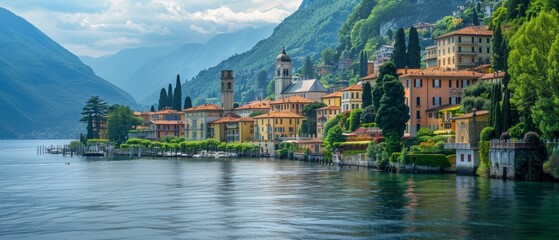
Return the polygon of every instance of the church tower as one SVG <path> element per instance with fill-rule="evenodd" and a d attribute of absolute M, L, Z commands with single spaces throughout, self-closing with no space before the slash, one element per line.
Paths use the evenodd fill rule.
<path fill-rule="evenodd" d="M 231 70 L 222 70 L 221 73 L 221 97 L 222 107 L 224 111 L 229 111 L 233 110 L 234 102 L 234 85 L 233 71 Z"/>
<path fill-rule="evenodd" d="M 283 48 L 282 52 L 277 56 L 276 61 L 276 68 L 274 76 L 275 84 L 275 98 L 276 100 L 280 98 L 283 91 L 291 84 L 292 80 L 292 63 L 290 57 L 286 53 L 285 48 Z"/>

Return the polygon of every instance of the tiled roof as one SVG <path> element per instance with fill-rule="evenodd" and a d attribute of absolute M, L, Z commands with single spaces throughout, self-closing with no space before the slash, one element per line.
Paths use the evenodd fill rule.
<path fill-rule="evenodd" d="M 304 117 L 295 113 L 290 112 L 278 111 L 271 111 L 271 112 L 254 117 L 253 117 L 254 119 L 271 118 L 304 118 Z"/>
<path fill-rule="evenodd" d="M 357 84 L 353 85 L 344 89 L 340 90 L 343 92 L 344 91 L 362 91 L 363 89 L 361 85 Z"/>
<path fill-rule="evenodd" d="M 298 96 L 291 96 L 287 97 L 281 98 L 280 99 L 270 102 L 270 105 L 280 104 L 287 103 L 312 103 L 316 101 L 313 101 L 313 100 Z"/>
<path fill-rule="evenodd" d="M 156 125 L 168 125 L 185 124 L 181 121 L 175 120 L 154 120 L 150 121 L 150 122 Z"/>
<path fill-rule="evenodd" d="M 321 99 L 332 98 L 341 98 L 342 94 L 342 93 L 338 91 L 339 92 L 334 92 L 321 97 Z"/>
<path fill-rule="evenodd" d="M 226 123 L 243 122 L 253 122 L 254 120 L 253 118 L 249 117 L 245 118 L 235 117 L 225 117 L 221 118 L 210 123 L 213 124 Z"/>
<path fill-rule="evenodd" d="M 221 111 L 222 109 L 220 106 L 212 104 L 206 104 L 202 105 L 190 108 L 184 110 L 185 112 L 200 111 Z"/>
<path fill-rule="evenodd" d="M 308 79 L 306 80 L 302 80 L 296 81 L 290 84 L 282 93 L 283 94 L 301 93 L 308 92 L 327 92 L 327 89 L 321 84 L 319 80 L 315 79 Z"/>
<path fill-rule="evenodd" d="M 403 68 L 405 69 L 397 69 L 397 73 L 399 76 L 404 75 L 416 73 L 421 71 L 423 69 L 407 69 Z M 372 73 L 374 74 L 370 74 L 360 79 L 361 81 L 368 80 L 373 80 L 378 78 L 378 73 Z"/>
<path fill-rule="evenodd" d="M 311 138 L 313 139 L 303 140 L 298 140 L 297 142 L 300 144 L 306 144 L 319 143 L 323 143 L 323 141 L 319 138 Z"/>
<path fill-rule="evenodd" d="M 236 108 L 233 110 L 242 110 L 259 109 L 269 109 L 271 101 L 269 100 L 261 100 L 263 101 L 252 102 Z"/>
<path fill-rule="evenodd" d="M 489 30 L 488 29 L 487 27 L 483 26 L 469 26 L 464 28 L 448 33 L 435 38 L 436 39 L 454 35 L 466 35 L 485 36 L 492 36 L 493 32 Z"/>
<path fill-rule="evenodd" d="M 488 73 L 484 75 L 480 78 L 480 80 L 493 79 L 498 78 L 502 78 L 504 77 L 506 73 L 504 72 L 495 72 L 493 73 Z"/>
<path fill-rule="evenodd" d="M 401 76 L 402 77 L 453 77 L 472 78 L 476 79 L 481 77 L 485 74 L 481 73 L 467 70 L 441 70 L 437 68 L 433 68 L 423 69 L 423 70 L 406 74 Z"/>
<path fill-rule="evenodd" d="M 471 118 L 473 117 L 473 113 L 466 113 L 468 114 L 464 114 L 460 116 L 458 116 L 452 119 L 462 119 Z M 478 110 L 480 111 L 476 111 L 476 116 L 486 115 L 490 113 L 489 112 L 488 110 Z"/>
<path fill-rule="evenodd" d="M 324 107 L 316 109 L 317 110 L 341 110 L 341 107 L 337 106 L 327 106 L 325 107 Z"/>

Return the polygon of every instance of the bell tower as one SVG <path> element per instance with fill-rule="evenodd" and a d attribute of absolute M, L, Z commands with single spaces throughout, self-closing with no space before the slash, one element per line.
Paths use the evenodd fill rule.
<path fill-rule="evenodd" d="M 276 61 L 276 68 L 274 76 L 275 84 L 275 98 L 276 100 L 280 98 L 283 91 L 288 88 L 292 81 L 292 63 L 290 57 L 286 53 L 285 48 L 283 48 L 281 53 L 277 56 Z"/>
<path fill-rule="evenodd" d="M 222 107 L 224 111 L 229 111 L 233 110 L 234 102 L 234 82 L 233 71 L 231 70 L 222 70 L 220 80 L 221 78 L 221 97 Z"/>

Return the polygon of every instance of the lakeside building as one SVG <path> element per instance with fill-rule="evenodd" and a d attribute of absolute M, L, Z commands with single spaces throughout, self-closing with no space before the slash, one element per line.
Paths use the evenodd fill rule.
<path fill-rule="evenodd" d="M 454 118 L 456 129 L 455 142 L 445 143 L 445 149 L 456 149 L 456 168 L 457 174 L 466 175 L 474 175 L 476 170 L 480 163 L 479 154 L 479 146 L 480 136 L 482 129 L 488 126 L 489 111 L 485 110 L 479 111 L 474 110 L 472 113 L 468 113 Z"/>
<path fill-rule="evenodd" d="M 442 68 L 451 70 L 471 68 L 484 64 L 490 63 L 491 53 L 491 39 L 493 32 L 489 30 L 484 26 L 470 26 L 436 37 L 435 40 L 435 45 L 425 48 L 432 51 L 436 47 L 436 65 Z M 429 67 L 433 66 L 433 57 L 432 52 L 423 59 Z"/>
<path fill-rule="evenodd" d="M 255 101 L 236 108 L 232 112 L 242 117 L 248 117 L 253 113 L 255 112 L 266 113 L 270 111 L 270 104 L 271 100 L 262 100 L 258 101 Z"/>
<path fill-rule="evenodd" d="M 545 160 L 542 156 L 540 144 L 536 142 L 529 142 L 524 139 L 515 141 L 509 140 L 494 140 L 490 141 L 489 156 L 491 160 L 490 169 L 490 177 L 495 178 L 515 180 L 540 180 L 543 175 L 543 164 Z"/>
<path fill-rule="evenodd" d="M 274 77 L 275 85 L 275 99 L 278 100 L 286 97 L 297 96 L 310 99 L 314 101 L 320 101 L 320 97 L 326 95 L 329 91 L 316 79 L 300 79 L 293 76 L 292 64 L 291 59 L 286 53 L 284 48 L 281 53 L 277 56 L 275 65 L 276 69 Z"/>
<path fill-rule="evenodd" d="M 427 128 L 431 129 L 436 134 L 448 134 L 455 133 L 455 124 L 454 117 L 461 115 L 459 112 L 462 106 L 457 104 L 453 105 L 446 104 L 446 105 L 437 106 L 426 110 L 427 114 Z"/>
<path fill-rule="evenodd" d="M 405 102 L 410 110 L 410 119 L 407 124 L 406 130 L 411 136 L 415 136 L 420 127 L 428 127 L 428 123 L 427 110 L 436 107 L 447 104 L 451 105 L 460 104 L 462 95 L 462 89 L 472 84 L 475 84 L 479 78 L 485 74 L 466 70 L 447 71 L 435 68 L 431 68 L 415 72 L 410 72 L 401 76 L 400 79 L 404 87 L 405 95 Z"/>
<path fill-rule="evenodd" d="M 184 110 L 185 114 L 185 141 L 199 141 L 204 140 L 213 136 L 213 129 L 209 127 L 209 123 L 210 123 L 222 117 L 223 115 L 223 109 L 219 106 L 212 104 L 207 104 L 203 105 L 194 107 Z"/>
<path fill-rule="evenodd" d="M 361 109 L 362 107 L 362 96 L 363 89 L 361 85 L 357 84 L 354 85 L 344 89 L 341 91 L 342 95 L 341 99 L 342 111 L 350 111 L 354 109 Z"/>
<path fill-rule="evenodd" d="M 301 124 L 304 117 L 295 113 L 287 111 L 270 111 L 268 113 L 254 117 L 254 140 L 253 144 L 257 145 L 263 149 L 264 153 L 274 155 L 275 151 L 279 149 L 279 144 L 283 138 L 298 138 L 297 132 Z"/>
<path fill-rule="evenodd" d="M 426 68 L 437 66 L 438 59 L 437 52 L 437 46 L 435 45 L 431 45 L 433 46 L 427 46 L 425 49 L 425 55 L 423 59 L 426 65 Z"/>
<path fill-rule="evenodd" d="M 249 117 L 243 118 L 235 114 L 230 113 L 224 117 L 210 123 L 211 128 L 213 129 L 212 134 L 213 132 L 212 138 L 222 142 L 248 142 L 253 141 L 254 131 L 254 119 Z"/>
<path fill-rule="evenodd" d="M 317 101 L 309 99 L 299 96 L 290 96 L 288 97 L 283 97 L 277 100 L 270 102 L 270 107 L 271 111 L 280 111 L 285 112 L 285 111 L 294 113 L 299 114 L 301 114 L 304 107 L 312 103 Z"/>
<path fill-rule="evenodd" d="M 142 138 L 150 140 L 159 140 L 166 137 L 178 137 L 184 135 L 184 114 L 182 111 L 178 111 L 168 108 L 155 112 L 135 112 L 134 115 L 142 120 L 143 127 L 137 128 L 129 132 L 129 137 Z"/>
<path fill-rule="evenodd" d="M 328 106 L 316 109 L 316 118 L 317 136 L 320 137 L 324 135 L 323 130 L 326 123 L 331 119 L 341 112 L 341 107 L 339 106 L 334 106 L 330 105 L 332 106 Z"/>

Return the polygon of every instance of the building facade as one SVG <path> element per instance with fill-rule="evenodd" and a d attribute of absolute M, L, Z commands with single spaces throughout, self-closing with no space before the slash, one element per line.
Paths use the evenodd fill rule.
<path fill-rule="evenodd" d="M 355 84 L 355 85 L 349 87 L 342 90 L 341 93 L 342 93 L 341 102 L 342 107 L 341 111 L 345 112 L 346 111 L 350 111 L 354 109 L 361 109 L 362 107 L 362 95 L 363 89 L 359 84 Z"/>
<path fill-rule="evenodd" d="M 248 103 L 242 106 L 235 108 L 233 112 L 238 115 L 242 117 L 248 117 L 252 114 L 256 112 L 261 113 L 266 113 L 270 111 L 270 100 L 259 100 L 261 101 L 256 101 Z"/>
<path fill-rule="evenodd" d="M 466 175 L 474 175 L 476 170 L 480 163 L 479 154 L 479 148 L 480 134 L 483 128 L 488 126 L 489 111 L 483 110 L 485 111 L 476 111 L 454 118 L 456 125 L 456 130 L 455 141 L 444 145 L 446 149 L 456 149 L 456 168 L 457 174 Z"/>
<path fill-rule="evenodd" d="M 226 112 L 230 112 L 233 110 L 234 102 L 234 82 L 233 71 L 231 70 L 222 70 L 220 79 L 221 81 L 221 97 L 222 109 Z"/>
<path fill-rule="evenodd" d="M 211 104 L 206 104 L 184 110 L 185 114 L 185 137 L 186 141 L 197 141 L 204 140 L 208 138 L 212 138 L 213 134 L 213 129 L 208 124 L 222 117 L 223 115 L 223 109 L 219 106 Z"/>
<path fill-rule="evenodd" d="M 321 102 L 327 105 L 328 106 L 334 106 L 341 107 L 341 99 L 342 93 L 338 91 L 339 92 L 334 92 L 329 94 L 322 97 L 321 98 Z"/>
<path fill-rule="evenodd" d="M 435 38 L 435 43 L 437 58 L 436 65 L 442 68 L 451 70 L 473 68 L 480 65 L 490 63 L 491 53 L 491 38 L 493 33 L 484 26 L 469 26 Z M 432 54 L 424 60 L 432 62 Z M 428 49 L 432 50 L 433 46 L 428 47 Z"/>
<path fill-rule="evenodd" d="M 274 77 L 275 97 L 276 100 L 287 97 L 296 96 L 307 98 L 316 101 L 320 101 L 320 98 L 328 93 L 327 89 L 316 79 L 303 79 L 293 76 L 292 64 L 291 59 L 286 53 L 284 48 L 281 53 L 277 56 L 275 65 L 276 69 Z"/>
<path fill-rule="evenodd" d="M 321 137 L 325 135 L 324 131 L 323 133 L 324 126 L 327 122 L 341 112 L 341 107 L 339 106 L 327 106 L 322 108 L 316 109 L 316 113 L 317 137 Z"/>
<path fill-rule="evenodd" d="M 299 128 L 304 117 L 300 115 L 293 112 L 285 111 L 270 111 L 270 112 L 259 116 L 253 117 L 254 121 L 254 137 L 255 141 L 277 141 L 281 138 L 290 137 L 296 137 Z"/>
<path fill-rule="evenodd" d="M 271 111 L 291 112 L 294 113 L 301 114 L 304 107 L 316 101 L 313 100 L 298 96 L 291 96 L 289 97 L 281 98 L 277 100 L 270 102 L 270 107 Z"/>

